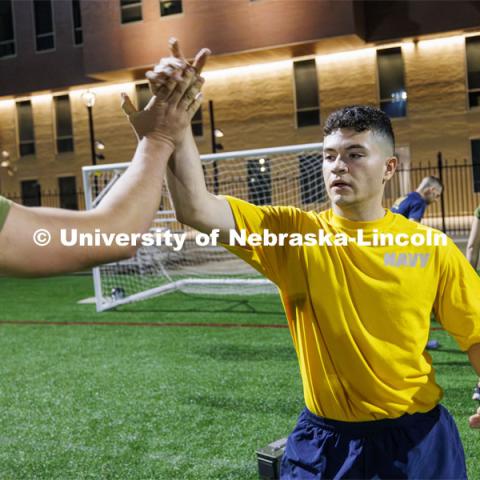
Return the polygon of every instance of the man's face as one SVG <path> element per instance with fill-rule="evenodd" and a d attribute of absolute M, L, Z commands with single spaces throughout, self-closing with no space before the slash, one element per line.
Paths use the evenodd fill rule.
<path fill-rule="evenodd" d="M 329 197 L 333 204 L 342 207 L 360 207 L 364 204 L 370 206 L 377 201 L 380 206 L 384 188 L 384 180 L 392 176 L 396 166 L 396 160 L 392 160 L 393 155 L 391 145 L 386 138 L 371 131 L 357 132 L 352 129 L 339 129 L 324 138 L 324 150 L 323 173 L 325 183 Z"/>
<path fill-rule="evenodd" d="M 440 189 L 436 187 L 431 187 L 425 190 L 424 197 L 427 204 L 431 204 L 437 201 L 439 198 L 441 194 L 441 189 Z"/>

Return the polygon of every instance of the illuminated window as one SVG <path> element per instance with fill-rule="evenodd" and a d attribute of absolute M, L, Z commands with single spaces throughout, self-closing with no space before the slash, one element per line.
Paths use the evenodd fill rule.
<path fill-rule="evenodd" d="M 163 16 L 173 15 L 177 14 L 182 13 L 182 1 L 180 0 L 160 0 L 160 15 Z"/>

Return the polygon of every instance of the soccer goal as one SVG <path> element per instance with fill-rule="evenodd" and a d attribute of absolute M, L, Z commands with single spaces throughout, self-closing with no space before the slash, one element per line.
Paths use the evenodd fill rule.
<path fill-rule="evenodd" d="M 185 239 L 181 249 L 166 245 L 141 246 L 135 256 L 127 260 L 103 265 L 93 269 L 93 274 L 97 311 L 104 311 L 120 305 L 179 290 L 190 293 L 205 294 L 233 294 L 248 295 L 262 293 L 276 293 L 276 287 L 252 268 L 222 247 L 213 245 L 201 246 L 195 241 L 197 232 L 176 220 L 167 187 L 164 186 L 161 204 L 149 231 L 160 237 L 175 234 L 182 235 Z M 204 174 L 208 189 L 215 194 L 232 195 L 258 205 L 293 205 L 308 210 L 323 210 L 329 206 L 322 175 L 322 144 L 316 143 L 206 155 L 201 157 Z M 112 187 L 128 167 L 128 163 L 82 167 L 87 209 L 94 208 Z"/>

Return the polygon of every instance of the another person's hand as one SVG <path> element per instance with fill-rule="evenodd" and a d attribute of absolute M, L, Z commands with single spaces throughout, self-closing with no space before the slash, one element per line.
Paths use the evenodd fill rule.
<path fill-rule="evenodd" d="M 153 94 L 163 99 L 168 98 L 169 92 L 174 84 L 180 80 L 184 71 L 189 68 L 193 68 L 196 73 L 196 81 L 203 83 L 203 79 L 200 75 L 204 67 L 211 52 L 208 48 L 202 48 L 196 55 L 192 63 L 188 62 L 181 50 L 178 41 L 174 38 L 169 39 L 169 48 L 172 56 L 164 58 L 154 67 L 153 71 L 146 72 L 146 76 L 150 83 L 150 88 Z"/>
<path fill-rule="evenodd" d="M 476 414 L 472 415 L 469 419 L 469 424 L 471 428 L 480 428 L 480 406 L 477 410 Z"/>
<path fill-rule="evenodd" d="M 191 120 L 201 103 L 201 89 L 203 81 L 197 79 L 193 68 L 187 67 L 184 71 L 181 78 L 168 83 L 164 94 L 158 96 L 154 95 L 143 110 L 138 111 L 125 93 L 122 94 L 122 109 L 127 116 L 139 140 L 145 136 L 154 140 L 163 141 L 176 145 L 183 139 L 186 129 L 190 124 Z"/>

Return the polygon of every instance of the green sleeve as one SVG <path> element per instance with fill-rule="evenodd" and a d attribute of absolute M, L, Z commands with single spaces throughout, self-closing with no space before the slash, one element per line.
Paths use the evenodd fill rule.
<path fill-rule="evenodd" d="M 6 219 L 11 206 L 11 202 L 7 199 L 3 197 L 0 196 L 0 231 L 2 229 Z"/>
<path fill-rule="evenodd" d="M 475 209 L 474 214 L 474 216 L 479 219 L 480 219 L 480 206 L 479 206 Z"/>

